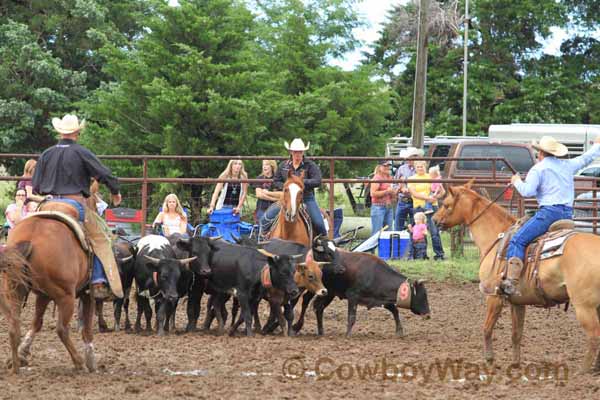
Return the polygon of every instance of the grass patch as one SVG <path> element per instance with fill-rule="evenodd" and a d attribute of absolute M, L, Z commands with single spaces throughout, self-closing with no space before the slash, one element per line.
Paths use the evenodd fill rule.
<path fill-rule="evenodd" d="M 442 261 L 424 260 L 392 260 L 389 264 L 405 275 L 415 279 L 426 279 L 432 281 L 437 281 L 472 282 L 478 280 L 479 266 L 479 261 L 467 258 L 453 258 Z"/>

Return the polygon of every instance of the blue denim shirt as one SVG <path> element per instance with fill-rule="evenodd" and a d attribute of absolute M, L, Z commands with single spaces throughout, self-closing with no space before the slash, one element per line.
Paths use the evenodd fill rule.
<path fill-rule="evenodd" d="M 540 206 L 563 205 L 572 207 L 574 199 L 574 181 L 573 176 L 577 171 L 591 163 L 595 158 L 600 157 L 600 144 L 594 144 L 589 150 L 580 156 L 572 159 L 559 159 L 552 156 L 546 157 L 540 162 L 534 165 L 529 171 L 525 181 L 515 183 L 515 187 L 522 196 L 527 197 L 531 197 L 535 196 Z"/>

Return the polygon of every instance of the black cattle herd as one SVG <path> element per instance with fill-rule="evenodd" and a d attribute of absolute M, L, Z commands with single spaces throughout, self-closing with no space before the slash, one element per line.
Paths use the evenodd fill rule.
<path fill-rule="evenodd" d="M 383 307 L 391 312 L 394 318 L 396 335 L 404 335 L 398 308 L 410 309 L 415 314 L 427 317 L 430 312 L 426 289 L 422 281 L 411 281 L 376 256 L 366 253 L 353 253 L 339 248 L 336 241 L 321 237 L 314 238 L 311 249 L 297 243 L 276 239 L 261 243 L 245 240 L 238 244 L 232 244 L 219 238 L 171 236 L 167 238 L 154 234 L 143 237 L 136 244 L 120 240 L 115 243 L 114 248 L 126 297 L 114 301 L 115 331 L 120 330 L 123 307 L 126 315 L 124 329 L 131 330 L 128 310 L 130 293 L 134 290 L 137 306 L 137 315 L 133 330 L 137 333 L 142 332 L 142 314 L 146 321 L 145 332 L 152 333 L 152 317 L 154 311 L 158 336 L 173 330 L 177 306 L 187 296 L 187 332 L 197 331 L 202 297 L 206 292 L 208 298 L 205 317 L 202 329 L 209 330 L 214 319 L 218 320 L 217 334 L 224 333 L 228 315 L 231 314 L 229 334 L 234 335 L 241 323 L 245 323 L 245 335 L 252 336 L 256 330 L 266 334 L 280 328 L 282 334 L 295 335 L 302 329 L 307 308 L 313 297 L 319 335 L 324 335 L 323 312 L 336 296 L 348 301 L 348 315 L 346 336 L 350 336 L 356 317 L 356 309 L 359 304 L 370 308 Z M 267 301 L 271 310 L 268 321 L 262 327 L 257 307 L 262 300 Z M 298 321 L 294 324 L 294 308 L 301 298 L 302 306 Z M 226 304 L 232 299 L 233 305 L 229 314 Z"/>

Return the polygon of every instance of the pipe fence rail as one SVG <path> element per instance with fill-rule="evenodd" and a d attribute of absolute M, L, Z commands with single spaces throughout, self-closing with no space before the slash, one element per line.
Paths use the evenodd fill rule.
<path fill-rule="evenodd" d="M 326 186 L 329 193 L 329 201 L 328 208 L 329 212 L 333 217 L 334 207 L 335 183 L 346 184 L 388 183 L 403 184 L 417 182 L 425 183 L 436 182 L 447 184 L 464 184 L 472 180 L 475 187 L 483 185 L 487 188 L 504 189 L 510 182 L 510 175 L 505 171 L 498 171 L 496 167 L 498 162 L 504 163 L 512 175 L 518 171 L 504 157 L 411 157 L 410 160 L 440 161 L 490 161 L 491 177 L 474 176 L 467 178 L 415 179 L 396 179 L 376 180 L 365 178 L 336 178 L 335 162 L 359 162 L 387 160 L 395 162 L 404 162 L 407 158 L 397 157 L 351 156 L 316 156 L 307 158 L 316 161 L 325 161 L 329 163 L 328 176 L 322 178 L 322 186 Z M 286 160 L 290 157 L 278 156 L 241 156 L 233 155 L 229 156 L 209 155 L 194 156 L 188 155 L 100 155 L 99 158 L 105 160 L 123 160 L 141 162 L 142 166 L 142 177 L 119 177 L 119 181 L 125 183 L 141 183 L 141 204 L 142 222 L 140 226 L 141 235 L 145 235 L 148 213 L 148 185 L 159 183 L 210 185 L 218 183 L 243 183 L 256 184 L 273 181 L 270 179 L 238 179 L 201 178 L 185 177 L 176 178 L 168 177 L 148 177 L 148 162 L 158 160 L 189 161 L 228 161 L 232 159 L 237 159 L 253 161 L 261 161 L 265 159 Z M 575 186 L 575 192 L 592 192 L 592 198 L 576 200 L 575 210 L 592 210 L 592 216 L 585 216 L 573 218 L 577 222 L 589 223 L 591 231 L 597 233 L 599 221 L 597 204 L 600 199 L 598 195 L 598 178 L 581 177 L 576 181 L 585 183 L 590 186 Z M 522 217 L 527 209 L 536 208 L 535 200 L 524 199 L 513 191 L 509 200 L 503 199 L 499 202 L 503 205 L 509 203 L 510 212 L 513 212 L 513 203 L 516 203 L 517 215 Z M 0 155 L 0 160 L 11 159 L 37 159 L 41 154 L 4 153 Z M 0 176 L 0 181 L 17 181 L 24 178 L 21 176 Z M 593 203 L 593 206 L 580 206 L 576 203 Z"/>

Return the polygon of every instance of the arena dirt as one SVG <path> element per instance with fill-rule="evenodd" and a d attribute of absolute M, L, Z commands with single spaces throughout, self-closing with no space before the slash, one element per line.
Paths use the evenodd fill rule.
<path fill-rule="evenodd" d="M 95 342 L 100 372 L 91 374 L 74 371 L 70 358 L 53 330 L 55 325 L 50 308 L 46 315 L 45 326 L 33 345 L 33 359 L 17 378 L 2 368 L 0 372 L 0 399 L 100 399 L 133 398 L 154 399 L 177 398 L 243 399 L 250 398 L 273 399 L 309 398 L 330 399 L 347 398 L 458 399 L 496 398 L 501 399 L 600 399 L 600 377 L 576 375 L 584 355 L 585 338 L 572 309 L 566 313 L 555 308 L 550 310 L 527 308 L 521 368 L 511 367 L 510 310 L 506 308 L 496 330 L 495 341 L 496 363 L 492 370 L 483 362 L 481 326 L 484 314 L 484 304 L 475 284 L 427 284 L 433 315 L 429 321 L 401 310 L 406 337 L 395 338 L 392 315 L 386 310 L 360 308 L 352 338 L 345 338 L 346 302 L 335 300 L 325 313 L 325 337 L 317 337 L 314 314 L 309 311 L 305 328 L 299 337 L 257 336 L 252 338 L 216 336 L 212 333 L 183 334 L 179 332 L 185 324 L 185 312 L 179 307 L 177 333 L 164 337 L 135 335 L 126 332 L 95 334 Z M 4 361 L 10 355 L 5 320 L 0 319 L 0 356 Z M 32 309 L 31 303 L 24 311 L 24 333 L 31 319 Z M 72 331 L 79 349 L 83 347 L 74 323 Z M 105 314 L 112 327 L 112 306 L 105 308 Z"/>

